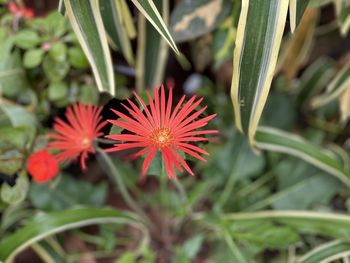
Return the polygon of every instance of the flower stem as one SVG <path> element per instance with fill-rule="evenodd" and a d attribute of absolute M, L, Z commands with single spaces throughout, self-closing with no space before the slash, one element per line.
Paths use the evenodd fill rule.
<path fill-rule="evenodd" d="M 228 182 L 227 182 L 223 191 L 217 203 L 217 207 L 220 208 L 222 208 L 225 204 L 230 196 L 231 192 L 232 193 L 236 180 L 236 170 L 237 169 L 233 168 L 229 176 Z"/>
<path fill-rule="evenodd" d="M 96 148 L 97 153 L 97 158 L 105 172 L 114 180 L 117 187 L 124 200 L 132 210 L 134 210 L 148 225 L 152 226 L 152 224 L 149 220 L 147 216 L 141 208 L 133 199 L 129 193 L 117 168 L 113 163 L 109 156 L 101 149 L 97 147 Z"/>

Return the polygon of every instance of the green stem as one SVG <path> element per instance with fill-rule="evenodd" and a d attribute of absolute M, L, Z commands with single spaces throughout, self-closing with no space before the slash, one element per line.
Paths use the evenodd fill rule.
<path fill-rule="evenodd" d="M 223 234 L 226 242 L 232 253 L 235 257 L 237 261 L 237 262 L 242 263 L 246 263 L 246 261 L 244 257 L 239 250 L 236 244 L 232 238 L 226 230 L 224 230 Z"/>
<path fill-rule="evenodd" d="M 253 182 L 249 184 L 245 187 L 239 190 L 236 195 L 237 195 L 237 197 L 241 198 L 245 197 L 254 192 L 266 183 L 270 181 L 270 180 L 274 178 L 274 173 L 273 171 L 269 171 Z"/>
<path fill-rule="evenodd" d="M 186 204 L 188 200 L 188 198 L 185 190 L 183 186 L 180 181 L 176 178 L 170 181 L 172 181 L 173 182 L 179 193 L 180 197 L 181 198 L 183 203 Z"/>
<path fill-rule="evenodd" d="M 220 208 L 222 208 L 227 201 L 231 194 L 233 190 L 235 182 L 236 182 L 236 170 L 237 169 L 233 168 L 229 177 L 229 179 L 225 186 L 225 187 L 217 203 L 217 207 Z"/>
<path fill-rule="evenodd" d="M 124 200 L 132 210 L 134 210 L 148 225 L 152 226 L 152 224 L 149 220 L 147 216 L 141 208 L 133 199 L 129 193 L 117 168 L 107 154 L 101 149 L 97 147 L 96 148 L 97 153 L 97 158 L 100 163 L 102 167 L 110 177 L 114 180 L 117 187 Z"/>

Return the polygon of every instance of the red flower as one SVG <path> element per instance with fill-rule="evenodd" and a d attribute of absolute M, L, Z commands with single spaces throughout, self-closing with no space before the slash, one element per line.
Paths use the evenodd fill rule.
<path fill-rule="evenodd" d="M 10 1 L 8 4 L 8 10 L 15 16 L 19 17 L 32 18 L 34 15 L 34 11 L 31 9 L 24 6 L 20 6 L 16 5 L 13 1 Z"/>
<path fill-rule="evenodd" d="M 48 145 L 48 149 L 61 151 L 56 156 L 59 162 L 75 159 L 80 155 L 80 160 L 82 169 L 86 169 L 85 159 L 87 158 L 89 152 L 91 153 L 95 153 L 93 146 L 93 140 L 103 134 L 100 130 L 105 126 L 106 122 L 101 122 L 100 114 L 103 108 L 90 105 L 86 105 L 79 103 L 77 103 L 67 109 L 66 115 L 67 123 L 59 118 L 56 118 L 53 128 L 57 133 L 50 133 L 49 137 L 53 139 Z"/>
<path fill-rule="evenodd" d="M 206 126 L 208 121 L 214 118 L 216 114 L 211 115 L 195 121 L 205 110 L 206 106 L 197 111 L 195 111 L 203 99 L 201 98 L 196 101 L 196 96 L 194 96 L 186 103 L 181 107 L 186 96 L 183 96 L 172 112 L 172 89 L 170 89 L 169 96 L 166 103 L 164 87 L 162 85 L 160 95 L 158 89 L 155 89 L 155 95 L 154 102 L 149 92 L 147 92 L 150 110 L 146 106 L 144 101 L 135 93 L 134 94 L 142 106 L 145 113 L 142 112 L 132 101 L 128 99 L 131 108 L 123 105 L 128 111 L 132 117 L 131 118 L 120 112 L 112 109 L 113 112 L 121 118 L 121 120 L 107 120 L 112 124 L 118 126 L 131 132 L 132 134 L 109 135 L 106 137 L 123 142 L 106 151 L 118 151 L 135 148 L 143 148 L 131 156 L 136 157 L 148 153 L 142 165 L 142 174 L 145 175 L 158 149 L 162 154 L 167 174 L 169 178 L 176 178 L 175 168 L 181 172 L 183 167 L 192 175 L 194 174 L 186 162 L 180 155 L 178 151 L 186 153 L 200 160 L 206 161 L 200 154 L 209 155 L 206 151 L 188 142 L 207 141 L 208 139 L 204 137 L 197 137 L 197 135 L 210 134 L 217 133 L 217 130 L 194 130 Z"/>
<path fill-rule="evenodd" d="M 58 174 L 58 163 L 56 159 L 50 154 L 45 150 L 40 150 L 29 156 L 28 160 L 27 161 L 27 169 L 29 173 L 33 178 L 34 182 L 41 183 L 46 182 L 50 180 Z"/>

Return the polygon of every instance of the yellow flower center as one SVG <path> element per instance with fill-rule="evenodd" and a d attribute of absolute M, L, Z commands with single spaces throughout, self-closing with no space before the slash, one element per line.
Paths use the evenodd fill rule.
<path fill-rule="evenodd" d="M 91 143 L 90 139 L 86 136 L 82 138 L 81 144 L 82 148 L 83 148 L 87 149 L 90 148 Z"/>
<path fill-rule="evenodd" d="M 160 127 L 162 128 L 157 128 L 151 133 L 150 138 L 151 143 L 158 147 L 159 148 L 163 148 L 168 146 L 173 142 L 174 136 L 172 132 L 169 128 L 165 127 Z"/>

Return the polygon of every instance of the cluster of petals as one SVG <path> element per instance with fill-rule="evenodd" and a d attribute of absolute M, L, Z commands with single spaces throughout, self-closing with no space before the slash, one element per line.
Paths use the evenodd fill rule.
<path fill-rule="evenodd" d="M 89 104 L 88 106 L 81 103 L 76 103 L 69 107 L 68 107 L 65 115 L 67 120 L 65 121 L 57 117 L 53 126 L 55 133 L 49 133 L 49 137 L 52 139 L 49 143 L 47 149 L 58 151 L 58 152 L 55 156 L 59 162 L 73 160 L 80 156 L 80 161 L 82 169 L 86 169 L 86 165 L 85 161 L 89 153 L 96 153 L 93 147 L 93 143 L 95 139 L 103 134 L 101 130 L 106 124 L 100 115 L 102 108 Z"/>
<path fill-rule="evenodd" d="M 59 170 L 58 163 L 55 157 L 45 150 L 40 150 L 30 155 L 27 161 L 27 169 L 29 173 L 32 177 L 35 182 L 39 183 L 43 183 L 51 180 L 51 179 L 57 175 Z"/>
<path fill-rule="evenodd" d="M 107 120 L 112 124 L 127 130 L 130 134 L 116 134 L 108 135 L 107 138 L 119 141 L 111 148 L 106 151 L 120 151 L 130 149 L 137 149 L 137 152 L 132 155 L 133 158 L 146 154 L 142 167 L 142 174 L 146 175 L 148 169 L 157 151 L 161 151 L 167 174 L 169 178 L 176 178 L 175 168 L 181 172 L 184 169 L 193 176 L 193 172 L 179 152 L 182 152 L 200 160 L 206 161 L 201 155 L 209 155 L 203 148 L 201 148 L 190 143 L 195 142 L 205 141 L 209 140 L 201 135 L 210 134 L 214 134 L 218 132 L 217 130 L 196 130 L 207 125 L 208 121 L 214 118 L 217 114 L 213 114 L 202 118 L 198 118 L 204 113 L 207 107 L 196 110 L 204 98 L 198 98 L 194 95 L 185 103 L 185 96 L 184 95 L 173 109 L 173 98 L 172 89 L 169 89 L 169 94 L 166 100 L 164 86 L 162 86 L 160 91 L 156 88 L 154 94 L 154 100 L 149 92 L 147 93 L 149 104 L 149 109 L 138 94 L 133 93 L 142 107 L 143 111 L 134 103 L 128 99 L 129 106 L 122 105 L 129 112 L 130 116 L 116 110 L 111 110 L 120 118 L 116 120 Z"/>
<path fill-rule="evenodd" d="M 34 11 L 31 9 L 24 6 L 18 5 L 12 1 L 11 0 L 8 4 L 8 9 L 14 16 L 19 17 L 32 18 L 34 15 Z"/>

